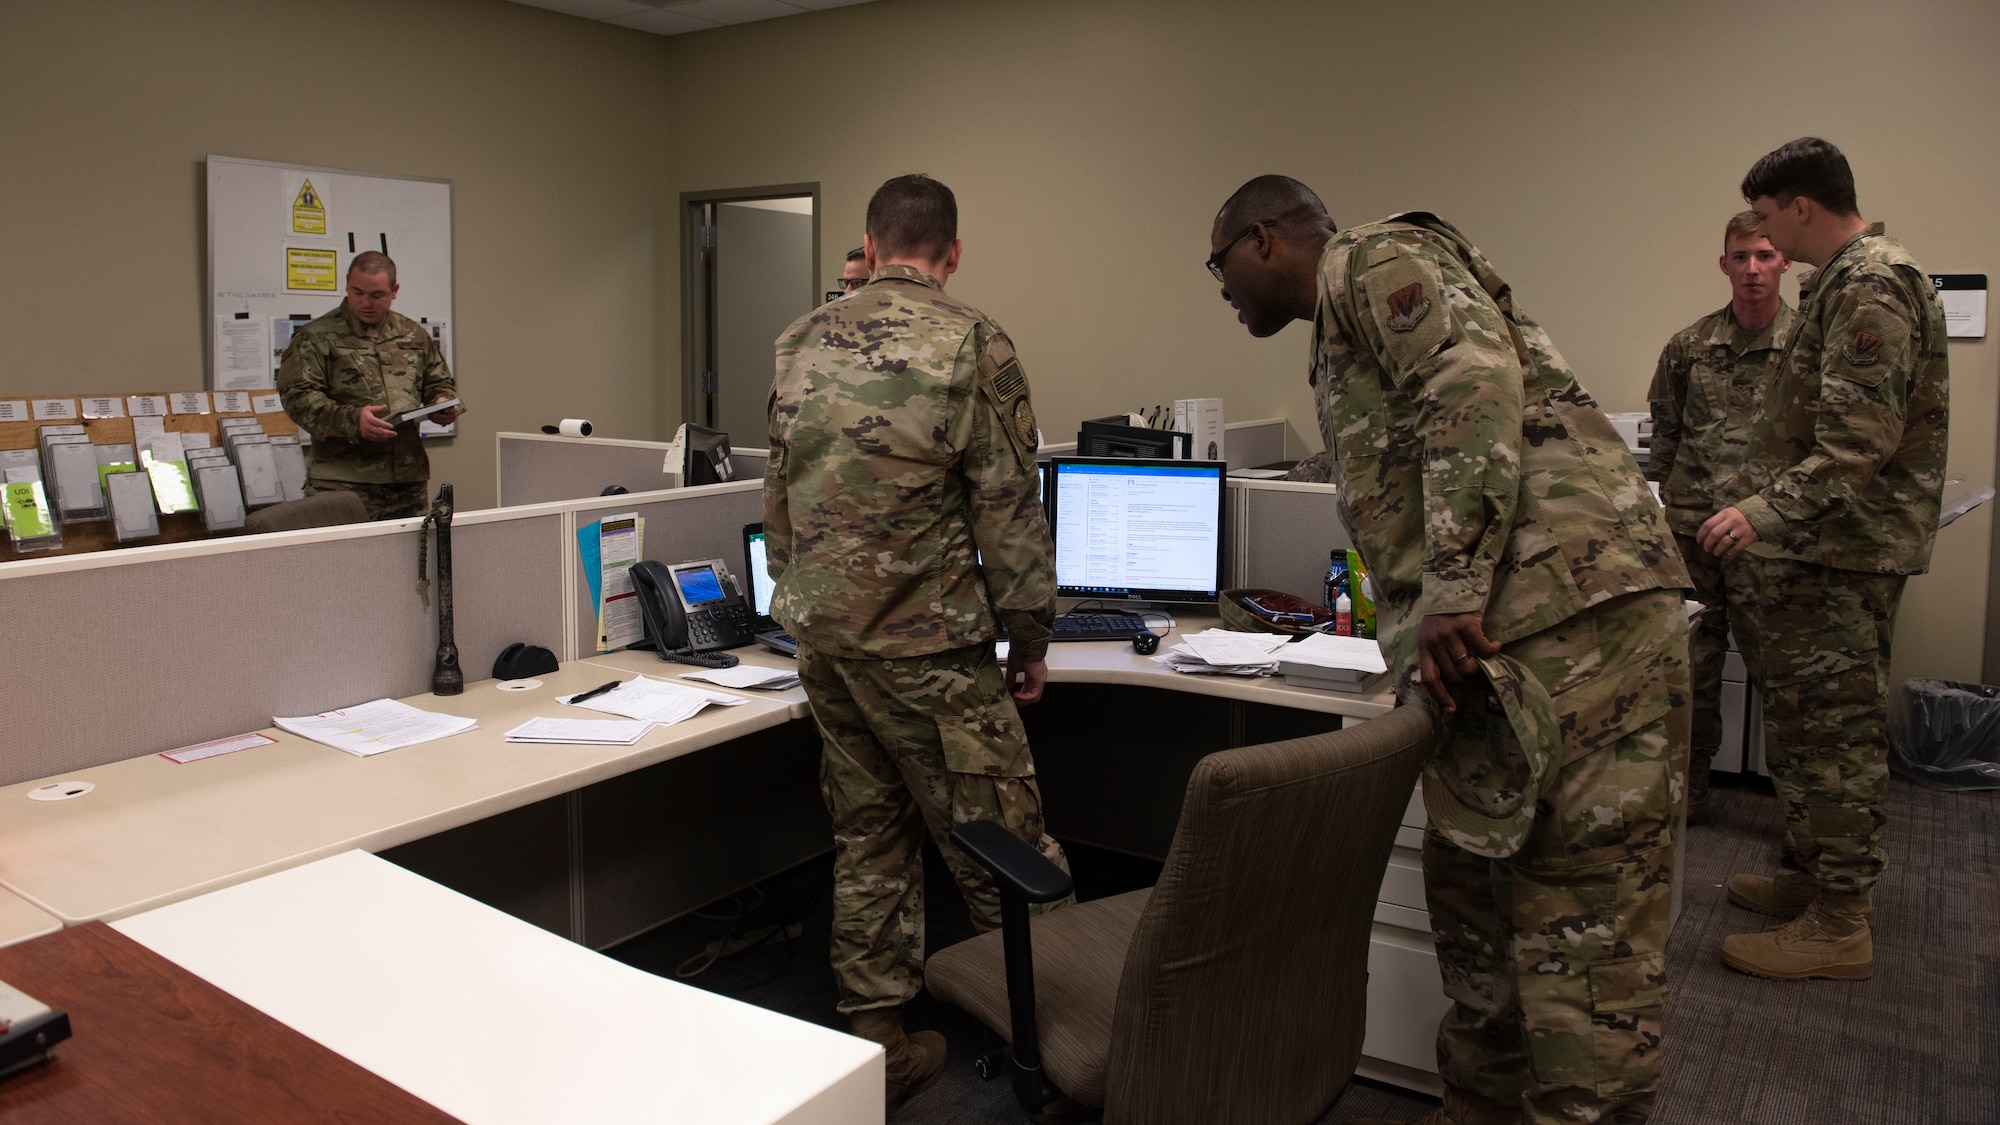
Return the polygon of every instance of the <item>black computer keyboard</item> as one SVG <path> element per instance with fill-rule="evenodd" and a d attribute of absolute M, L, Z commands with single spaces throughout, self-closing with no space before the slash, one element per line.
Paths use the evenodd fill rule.
<path fill-rule="evenodd" d="M 1099 641 L 1108 640 L 1129 641 L 1136 633 L 1147 629 L 1144 618 L 1135 614 L 1108 612 L 1079 615 L 1064 615 L 1055 617 L 1052 641 Z"/>

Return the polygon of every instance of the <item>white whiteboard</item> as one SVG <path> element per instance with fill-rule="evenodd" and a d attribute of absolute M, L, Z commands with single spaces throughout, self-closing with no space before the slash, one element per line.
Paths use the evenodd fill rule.
<path fill-rule="evenodd" d="M 379 175 L 210 155 L 207 159 L 209 282 L 208 386 L 214 390 L 270 389 L 292 328 L 336 308 L 344 296 L 346 270 L 356 253 L 384 249 L 396 263 L 400 291 L 393 310 L 427 325 L 454 372 L 451 184 L 445 180 Z"/>

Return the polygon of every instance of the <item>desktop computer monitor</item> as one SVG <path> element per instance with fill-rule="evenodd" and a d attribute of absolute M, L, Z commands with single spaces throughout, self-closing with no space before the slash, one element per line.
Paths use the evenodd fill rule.
<path fill-rule="evenodd" d="M 1049 516 L 1055 547 L 1057 593 L 1062 596 L 1170 603 L 1214 603 L 1219 595 L 1225 555 L 1226 464 L 1222 462 L 1112 458 L 1057 458 L 1051 461 Z"/>
<path fill-rule="evenodd" d="M 694 486 L 727 482 L 735 479 L 728 434 L 703 426 L 688 424 L 685 428 L 685 453 L 683 469 L 683 486 Z"/>

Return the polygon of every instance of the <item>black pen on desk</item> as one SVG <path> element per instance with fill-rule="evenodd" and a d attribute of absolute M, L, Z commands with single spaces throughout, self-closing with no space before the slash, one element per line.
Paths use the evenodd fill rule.
<path fill-rule="evenodd" d="M 621 685 L 622 681 L 612 681 L 596 688 L 573 695 L 567 702 L 571 705 L 576 705 L 606 693 Z"/>

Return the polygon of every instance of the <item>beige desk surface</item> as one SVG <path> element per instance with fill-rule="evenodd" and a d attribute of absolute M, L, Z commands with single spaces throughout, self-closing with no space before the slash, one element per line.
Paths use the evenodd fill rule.
<path fill-rule="evenodd" d="M 534 716 L 590 717 L 552 698 L 637 674 L 708 687 L 678 678 L 691 666 L 664 663 L 651 653 L 623 651 L 570 663 L 532 692 L 500 692 L 492 680 L 471 684 L 460 697 L 415 696 L 406 701 L 424 709 L 479 719 L 478 731 L 362 759 L 271 728 L 263 732 L 277 743 L 182 765 L 152 754 L 62 776 L 96 783 L 96 791 L 65 802 L 32 802 L 24 794 L 49 778 L 0 789 L 0 944 L 47 932 L 40 911 L 65 924 L 118 918 L 351 849 L 380 851 L 810 714 L 803 689 L 728 692 L 750 700 L 741 706 L 709 709 L 689 721 L 655 730 L 632 747 L 506 744 L 505 731 Z M 1274 679 L 1177 674 L 1120 642 L 1068 642 L 1049 647 L 1050 681 L 1134 685 L 1355 717 L 1372 717 L 1394 706 L 1390 692 L 1356 695 L 1288 687 Z M 736 650 L 745 664 L 792 668 L 792 659 L 758 648 Z M 1216 619 L 1187 615 L 1179 623 L 1189 632 L 1211 627 Z M 3 893 L 19 895 L 18 909 Z"/>
<path fill-rule="evenodd" d="M 1367 718 L 1385 713 L 1395 705 L 1394 694 L 1386 689 L 1362 695 L 1287 686 L 1279 678 L 1179 674 L 1150 657 L 1137 655 L 1128 642 L 1086 641 L 1050 644 L 1048 654 L 1050 683 L 1118 684 L 1184 692 L 1329 714 Z M 671 679 L 696 668 L 663 663 L 651 652 L 621 651 L 589 657 L 587 661 L 623 671 Z M 1219 625 L 1219 617 L 1177 613 L 1175 630 L 1161 642 L 1162 652 L 1177 643 L 1181 632 L 1199 632 Z M 776 668 L 796 666 L 792 659 L 755 646 L 734 650 L 744 664 Z M 809 717 L 803 687 L 779 692 L 750 692 L 757 697 L 782 701 L 792 707 L 794 718 Z"/>
<path fill-rule="evenodd" d="M 10 893 L 0 890 L 0 946 L 11 945 L 62 929 L 62 921 Z"/>
<path fill-rule="evenodd" d="M 782 701 L 754 700 L 736 707 L 715 707 L 672 727 L 656 728 L 634 746 L 507 744 L 503 733 L 531 717 L 600 717 L 556 703 L 553 697 L 597 686 L 609 678 L 603 668 L 575 661 L 527 692 L 500 692 L 491 680 L 474 683 L 456 697 L 416 696 L 405 701 L 428 710 L 478 719 L 479 730 L 362 759 L 274 729 L 262 731 L 278 742 L 183 765 L 153 754 L 63 775 L 96 783 L 96 791 L 64 802 L 30 802 L 25 793 L 50 778 L 0 788 L 0 886 L 67 924 L 115 919 L 350 849 L 380 851 L 791 720 L 790 708 Z"/>

